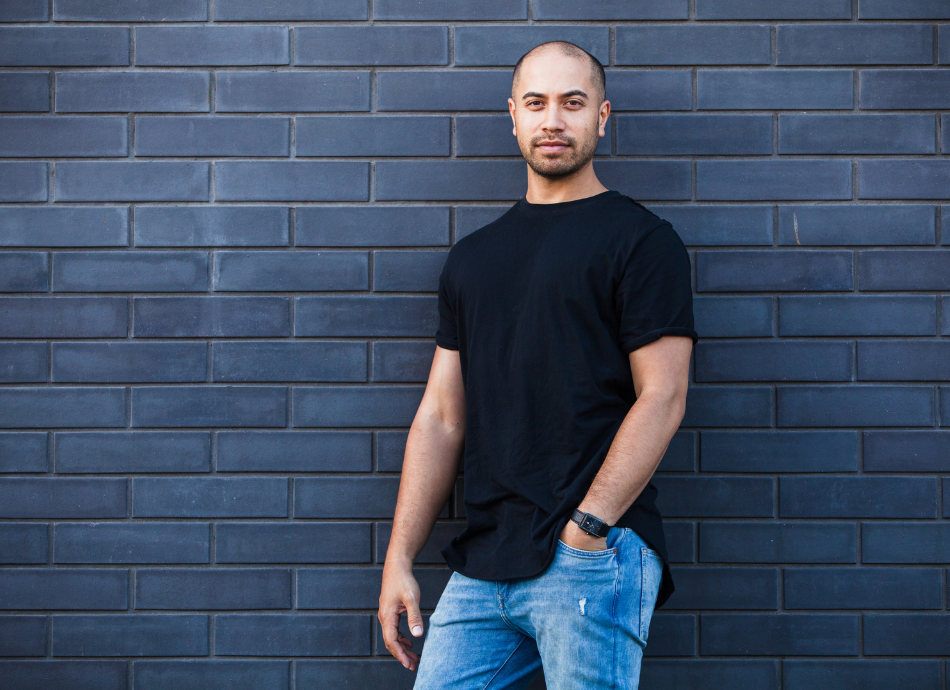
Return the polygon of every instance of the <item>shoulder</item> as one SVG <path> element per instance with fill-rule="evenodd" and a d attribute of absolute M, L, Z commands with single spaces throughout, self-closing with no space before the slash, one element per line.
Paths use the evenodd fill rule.
<path fill-rule="evenodd" d="M 504 237 L 505 230 L 510 223 L 517 205 L 510 208 L 498 218 L 457 240 L 449 250 L 446 262 L 446 268 L 449 269 L 470 257 L 486 251 L 492 252 L 496 240 Z"/>
<path fill-rule="evenodd" d="M 618 194 L 613 201 L 609 212 L 612 222 L 608 225 L 625 240 L 624 244 L 632 250 L 645 241 L 653 243 L 678 243 L 685 248 L 678 234 L 669 221 L 656 214 L 626 195 Z"/>

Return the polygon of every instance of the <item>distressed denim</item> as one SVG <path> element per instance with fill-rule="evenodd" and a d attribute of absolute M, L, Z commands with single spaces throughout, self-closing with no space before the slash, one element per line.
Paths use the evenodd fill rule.
<path fill-rule="evenodd" d="M 528 686 L 543 666 L 547 690 L 636 690 L 639 683 L 640 667 L 662 575 L 662 559 L 630 528 L 613 527 L 607 537 L 607 549 L 593 552 L 575 549 L 559 541 L 554 560 L 546 571 L 532 579 L 495 582 L 472 579 L 454 572 L 431 618 L 413 690 L 520 690 Z"/>

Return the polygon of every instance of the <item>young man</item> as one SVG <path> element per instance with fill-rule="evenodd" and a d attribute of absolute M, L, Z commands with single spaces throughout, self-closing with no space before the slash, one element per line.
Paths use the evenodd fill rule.
<path fill-rule="evenodd" d="M 455 243 L 440 277 L 437 346 L 426 390 L 409 433 L 391 539 L 385 562 L 379 612 L 386 647 L 405 667 L 418 671 L 414 690 L 497 690 L 526 687 L 543 667 L 548 690 L 636 688 L 652 613 L 672 592 L 661 520 L 650 480 L 684 414 L 694 330 L 688 252 L 671 226 L 626 196 L 606 189 L 595 175 L 592 159 L 610 113 L 602 65 L 592 56 L 571 43 L 553 42 L 534 47 L 515 67 L 509 108 L 519 146 L 528 164 L 528 193 L 502 217 Z M 441 552 L 454 572 L 433 613 L 422 659 L 396 627 L 404 611 L 413 636 L 423 635 L 419 588 L 411 569 L 454 485 L 463 454 L 466 529 Z"/>

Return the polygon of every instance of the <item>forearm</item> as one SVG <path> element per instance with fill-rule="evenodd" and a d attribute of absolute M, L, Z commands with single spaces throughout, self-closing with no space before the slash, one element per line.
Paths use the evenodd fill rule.
<path fill-rule="evenodd" d="M 579 507 L 584 512 L 588 512 L 612 525 L 623 515 L 649 483 L 683 417 L 685 406 L 683 397 L 658 393 L 643 394 L 631 408 L 617 432 L 603 464 Z"/>
<path fill-rule="evenodd" d="M 386 564 L 410 567 L 428 539 L 440 511 L 450 496 L 457 476 L 464 439 L 464 424 L 459 421 L 440 419 L 437 414 L 421 410 L 414 420 L 408 437 L 391 537 L 386 557 Z"/>

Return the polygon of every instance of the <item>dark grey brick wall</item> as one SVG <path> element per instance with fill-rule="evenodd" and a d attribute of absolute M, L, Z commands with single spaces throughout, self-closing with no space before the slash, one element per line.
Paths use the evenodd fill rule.
<path fill-rule="evenodd" d="M 433 353 L 437 276 L 451 244 L 499 215 L 525 191 L 525 174 L 505 111 L 512 63 L 530 46 L 552 38 L 575 41 L 605 61 L 614 117 L 595 164 L 602 180 L 669 218 L 691 252 L 698 332 L 687 413 L 657 476 L 678 591 L 654 620 L 641 688 L 680 690 L 946 690 L 950 641 L 947 570 L 950 556 L 950 251 L 950 12 L 945 0 L 0 0 L 0 650 L 0 690 L 208 690 L 409 689 L 413 678 L 390 659 L 374 616 L 405 442 Z M 438 551 L 464 524 L 460 482 L 417 566 L 428 615 L 449 575 Z"/>

